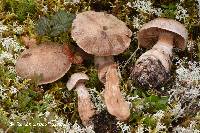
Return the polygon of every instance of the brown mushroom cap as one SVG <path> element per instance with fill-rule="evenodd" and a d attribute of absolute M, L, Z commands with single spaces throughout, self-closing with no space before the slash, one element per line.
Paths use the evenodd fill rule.
<path fill-rule="evenodd" d="M 79 47 L 80 47 L 86 52 L 90 54 L 92 54 L 96 56 L 103 56 L 116 55 L 121 53 L 126 49 L 129 47 L 131 41 L 130 36 L 131 38 L 132 34 L 131 30 L 127 27 L 125 23 L 118 19 L 114 16 L 110 14 L 106 14 L 105 12 L 85 11 L 87 12 L 80 13 L 77 15 L 73 22 L 72 27 L 73 28 L 71 34 L 73 38 L 77 43 Z"/>
<path fill-rule="evenodd" d="M 63 46 L 57 44 L 51 43 L 43 43 L 45 44 L 40 44 L 39 46 L 29 49 L 24 50 L 17 60 L 16 65 L 16 70 L 17 74 L 23 78 L 33 79 L 37 77 L 37 76 L 41 76 L 39 79 L 38 84 L 44 84 L 53 82 L 57 80 L 63 76 L 69 69 L 71 65 L 71 63 L 69 59 L 66 55 L 63 49 Z"/>
<path fill-rule="evenodd" d="M 143 26 L 140 30 L 137 35 L 138 41 L 139 46 L 142 47 L 147 48 L 151 48 L 158 40 L 159 35 L 164 32 L 168 32 L 173 34 L 174 36 L 174 43 L 175 47 L 179 48 L 182 50 L 184 50 L 186 45 L 187 36 L 188 34 L 186 28 L 179 22 L 171 19 L 161 18 L 157 18 L 143 25 Z"/>
<path fill-rule="evenodd" d="M 66 87 L 67 85 L 68 90 L 72 90 L 77 84 L 77 83 L 87 81 L 85 80 L 89 80 L 89 77 L 84 73 L 74 73 L 74 75 L 73 73 L 68 81 Z"/>

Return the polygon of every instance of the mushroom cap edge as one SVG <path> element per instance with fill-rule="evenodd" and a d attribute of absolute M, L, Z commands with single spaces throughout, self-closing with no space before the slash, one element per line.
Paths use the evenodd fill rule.
<path fill-rule="evenodd" d="M 89 78 L 85 73 L 79 72 L 80 73 L 75 73 L 71 75 L 71 76 L 67 82 L 66 87 L 67 85 L 68 90 L 72 90 L 77 84 L 77 83 L 87 81 L 85 80 L 89 80 Z"/>
<path fill-rule="evenodd" d="M 139 31 L 137 34 L 138 41 L 138 45 L 145 48 L 151 48 L 158 40 L 159 34 L 163 32 L 167 32 L 171 33 L 175 36 L 174 39 L 174 46 L 181 49 L 182 50 L 184 50 L 186 46 L 186 42 L 188 37 L 188 33 L 186 27 L 185 29 L 184 25 L 179 22 L 172 19 L 162 18 L 157 18 L 153 20 L 152 20 L 149 22 L 143 25 L 143 26 Z"/>

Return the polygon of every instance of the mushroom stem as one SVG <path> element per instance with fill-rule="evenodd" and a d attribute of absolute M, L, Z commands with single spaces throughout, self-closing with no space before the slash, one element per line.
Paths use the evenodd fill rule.
<path fill-rule="evenodd" d="M 97 65 L 98 71 L 98 77 L 101 82 L 105 84 L 106 80 L 105 82 L 106 79 L 104 78 L 107 76 L 105 76 L 109 65 L 112 64 L 114 64 L 114 61 L 113 56 L 96 56 L 94 57 L 95 63 L 96 67 Z"/>
<path fill-rule="evenodd" d="M 173 44 L 174 36 L 170 33 L 166 33 L 168 32 L 160 34 L 158 41 L 153 47 L 152 49 L 159 49 L 165 52 L 166 53 L 168 53 L 171 57 L 172 53 Z"/>
<path fill-rule="evenodd" d="M 173 47 L 173 43 L 174 35 L 173 37 L 172 33 L 166 32 L 162 33 L 159 35 L 158 43 L 159 42 L 164 43 L 168 46 L 169 46 Z"/>
<path fill-rule="evenodd" d="M 91 125 L 92 122 L 91 121 L 92 116 L 95 114 L 94 105 L 91 100 L 90 97 L 90 95 L 87 89 L 83 83 L 79 83 L 76 85 L 76 89 L 78 96 L 78 109 L 79 115 L 82 121 L 84 126 L 88 126 Z"/>
<path fill-rule="evenodd" d="M 117 119 L 124 121 L 128 119 L 130 115 L 129 106 L 128 104 L 123 97 L 120 91 L 120 83 L 118 74 L 117 70 L 117 66 L 116 64 L 112 64 L 108 66 L 108 69 L 106 75 L 105 91 L 104 94 L 105 102 L 107 106 L 108 112 L 113 115 L 117 117 Z"/>
<path fill-rule="evenodd" d="M 114 61 L 113 56 L 96 56 L 94 57 L 95 63 L 95 65 L 99 67 L 102 67 L 108 64 L 110 64 L 114 63 Z"/>
<path fill-rule="evenodd" d="M 124 121 L 128 119 L 130 115 L 129 107 L 122 95 L 120 91 L 119 82 L 119 78 L 117 70 L 117 66 L 114 62 L 114 60 L 112 56 L 100 57 L 95 56 L 95 63 L 98 67 L 98 76 L 101 82 L 105 84 L 105 86 L 104 97 L 106 106 L 109 113 L 117 117 L 117 119 Z"/>
<path fill-rule="evenodd" d="M 83 83 L 79 83 L 76 85 L 76 89 L 78 96 L 78 97 L 85 98 L 90 97 L 89 93 L 87 89 Z"/>

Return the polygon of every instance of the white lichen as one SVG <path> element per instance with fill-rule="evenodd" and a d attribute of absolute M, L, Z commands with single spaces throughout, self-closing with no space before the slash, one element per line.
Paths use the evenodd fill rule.
<path fill-rule="evenodd" d="M 91 88 L 90 87 L 89 92 L 91 96 L 91 98 L 96 108 L 97 112 L 100 112 L 106 109 L 104 108 L 106 107 L 104 103 L 103 102 L 101 94 L 95 89 L 97 88 Z"/>
<path fill-rule="evenodd" d="M 24 32 L 24 28 L 23 25 L 18 25 L 18 23 L 16 22 L 13 23 L 13 28 L 12 28 L 15 33 L 19 35 L 20 35 Z"/>
<path fill-rule="evenodd" d="M 10 89 L 11 94 L 16 94 L 18 91 L 18 89 L 13 86 L 11 86 Z"/>
<path fill-rule="evenodd" d="M 178 126 L 173 129 L 173 132 L 180 133 L 200 133 L 200 130 L 196 129 L 195 130 L 196 122 L 195 121 L 191 121 L 190 125 L 188 125 L 190 126 L 186 128 L 178 125 Z"/>
<path fill-rule="evenodd" d="M 139 30 L 142 26 L 144 23 L 143 19 L 139 16 L 135 17 L 134 15 L 132 23 L 133 27 Z"/>
<path fill-rule="evenodd" d="M 7 38 L 1 38 L 0 41 L 1 44 L 6 51 L 12 53 L 12 51 L 15 52 L 19 52 L 24 49 L 25 49 L 25 47 L 20 45 L 14 38 L 10 37 L 5 37 Z"/>
<path fill-rule="evenodd" d="M 185 21 L 189 16 L 189 14 L 188 14 L 186 9 L 181 6 L 181 4 L 176 4 L 177 9 L 176 13 L 176 17 L 175 18 L 180 21 L 184 21 L 185 23 Z"/>
<path fill-rule="evenodd" d="M 73 4 L 78 3 L 81 1 L 79 0 L 64 0 L 64 4 L 73 3 Z"/>
<path fill-rule="evenodd" d="M 9 89 L 7 89 L 0 84 L 0 98 L 4 99 L 8 97 L 7 93 L 5 92 Z"/>
<path fill-rule="evenodd" d="M 43 9 L 42 7 L 41 11 L 46 14 L 48 11 L 48 6 L 47 5 L 43 5 Z"/>
<path fill-rule="evenodd" d="M 7 61 L 11 61 L 13 63 L 17 62 L 16 61 L 11 53 L 10 53 L 6 51 L 2 51 L 0 54 L 0 64 L 3 64 Z"/>
<path fill-rule="evenodd" d="M 179 80 L 180 81 L 188 81 L 186 82 L 200 81 L 200 67 L 198 62 L 193 62 L 189 61 L 188 64 L 189 64 L 189 68 L 186 68 L 182 65 L 178 66 L 180 67 L 176 70 L 177 76 L 177 77 Z"/>
<path fill-rule="evenodd" d="M 131 133 L 131 129 L 130 126 L 125 123 L 119 121 L 118 120 L 117 125 L 121 130 L 122 133 Z"/>
<path fill-rule="evenodd" d="M 173 107 L 170 111 L 171 115 L 173 115 L 175 119 L 181 117 L 182 117 L 186 114 L 191 113 L 195 114 L 198 112 L 199 104 L 200 102 L 198 97 L 200 96 L 200 83 L 199 85 L 200 79 L 200 70 L 199 63 L 197 62 L 191 61 L 187 62 L 187 67 L 185 64 L 186 61 L 184 61 L 188 59 L 185 58 L 185 60 L 184 57 L 178 66 L 178 68 L 176 71 L 176 80 L 173 82 L 175 82 L 171 89 L 168 91 L 169 95 L 168 103 L 172 105 Z"/>
<path fill-rule="evenodd" d="M 197 6 L 199 11 L 198 14 L 200 17 L 200 0 L 197 0 L 198 4 Z"/>
<path fill-rule="evenodd" d="M 8 30 L 8 28 L 5 24 L 4 26 L 1 20 L 0 22 L 0 33 L 2 33 Z"/>
<path fill-rule="evenodd" d="M 162 12 L 161 8 L 154 8 L 151 1 L 147 0 L 137 0 L 131 3 L 130 2 L 126 4 L 128 5 L 128 6 L 136 9 L 139 13 L 154 14 L 157 16 L 161 16 Z"/>
<path fill-rule="evenodd" d="M 145 129 L 143 125 L 141 124 L 137 127 L 136 132 L 137 133 L 144 133 L 144 129 Z"/>

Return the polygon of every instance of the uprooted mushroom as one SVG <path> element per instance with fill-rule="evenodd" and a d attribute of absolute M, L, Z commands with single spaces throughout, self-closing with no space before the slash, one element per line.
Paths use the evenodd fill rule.
<path fill-rule="evenodd" d="M 86 74 L 82 73 L 73 73 L 67 83 L 67 86 L 68 90 L 73 90 L 71 89 L 76 88 L 75 91 L 77 92 L 78 96 L 78 109 L 79 115 L 81 119 L 84 126 L 92 126 L 92 119 L 91 119 L 95 114 L 95 107 L 90 98 L 90 95 L 88 91 L 88 88 L 86 88 L 84 82 L 87 80 L 89 80 L 89 78 Z"/>
<path fill-rule="evenodd" d="M 114 16 L 110 14 L 104 12 L 86 11 L 77 15 L 72 24 L 72 29 L 71 33 L 72 37 L 76 42 L 78 46 L 82 48 L 87 53 L 95 55 L 95 63 L 98 67 L 98 74 L 100 81 L 105 84 L 105 91 L 104 96 L 106 105 L 109 113 L 115 116 L 120 120 L 127 120 L 130 114 L 128 103 L 124 99 L 121 94 L 119 86 L 119 82 L 113 82 L 112 78 L 116 81 L 119 81 L 119 78 L 117 74 L 117 67 L 113 59 L 112 55 L 117 55 L 121 53 L 130 46 L 131 38 L 132 34 L 131 30 L 127 27 L 125 23 L 121 21 Z M 110 73 L 109 70 L 113 70 Z"/>
<path fill-rule="evenodd" d="M 50 42 L 46 42 L 39 45 L 32 44 L 35 46 L 29 45 L 32 46 L 28 49 L 24 50 L 18 58 L 15 66 L 17 74 L 23 78 L 32 79 L 32 80 L 36 80 L 38 85 L 50 83 L 55 81 L 59 79 L 65 75 L 65 74 L 70 68 L 73 61 L 70 50 L 67 45 L 61 45 L 56 43 Z M 29 43 L 30 39 L 25 38 L 26 43 Z M 37 41 L 32 41 L 35 42 Z"/>
<path fill-rule="evenodd" d="M 158 87 L 167 81 L 169 73 L 170 73 L 172 52 L 173 47 L 176 47 L 182 49 L 180 50 L 184 50 L 186 45 L 187 37 L 187 33 L 188 35 L 186 28 L 180 23 L 176 21 L 171 19 L 162 18 L 158 18 L 156 19 L 151 21 L 144 25 L 140 30 L 137 35 L 138 37 L 138 43 L 139 47 L 149 48 L 153 47 L 149 50 L 140 56 L 138 60 L 136 61 L 135 66 L 132 71 L 132 78 L 136 81 L 142 86 L 151 87 L 149 88 L 154 88 Z"/>

